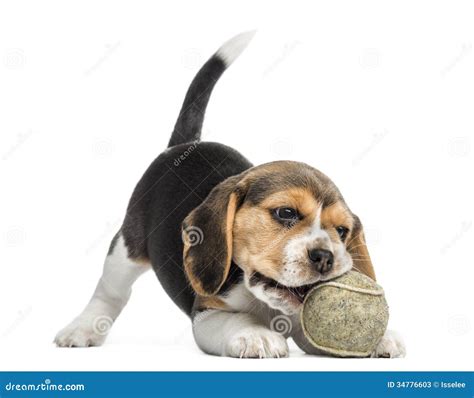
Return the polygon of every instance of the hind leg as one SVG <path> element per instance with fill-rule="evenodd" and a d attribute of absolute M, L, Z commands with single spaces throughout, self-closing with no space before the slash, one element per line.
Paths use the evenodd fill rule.
<path fill-rule="evenodd" d="M 102 275 L 98 282 L 96 289 L 90 301 L 84 310 L 68 325 L 57 334 L 54 341 L 59 347 L 79 347 L 98 346 L 103 343 L 113 323 L 127 303 L 130 296 L 132 286 L 139 276 L 150 269 L 150 265 L 142 262 L 138 262 L 128 257 L 128 251 L 125 245 L 123 237 L 119 234 L 114 246 L 106 257 Z"/>

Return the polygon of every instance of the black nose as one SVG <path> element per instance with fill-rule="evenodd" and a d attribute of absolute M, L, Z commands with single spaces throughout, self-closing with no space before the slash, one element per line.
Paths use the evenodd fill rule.
<path fill-rule="evenodd" d="M 331 270 L 333 266 L 334 258 L 332 252 L 322 249 L 313 249 L 308 251 L 308 256 L 311 262 L 316 268 L 318 272 L 322 273 L 326 273 Z"/>

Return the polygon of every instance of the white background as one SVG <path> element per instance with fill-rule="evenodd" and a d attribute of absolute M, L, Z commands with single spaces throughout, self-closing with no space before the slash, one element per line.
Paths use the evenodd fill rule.
<path fill-rule="evenodd" d="M 473 202 L 474 10 L 471 2 L 353 2 L 201 1 L 184 2 L 118 1 L 44 2 L 4 1 L 0 7 L 0 181 L 0 370 L 72 369 L 97 370 L 224 369 L 337 370 L 473 370 Z M 136 283 L 132 298 L 101 349 L 57 349 L 51 344 L 54 335 L 84 307 L 96 285 L 109 242 L 120 225 L 132 189 L 150 162 L 165 148 L 187 86 L 202 63 L 230 36 L 255 27 L 259 31 L 250 46 L 222 78 L 213 93 L 206 118 L 204 138 L 233 146 L 256 164 L 283 158 L 307 162 L 329 175 L 340 188 L 351 208 L 361 217 L 380 284 L 384 285 L 391 310 L 390 327 L 403 333 L 409 354 L 402 360 L 342 360 L 304 356 L 293 346 L 291 359 L 255 361 L 212 357 L 202 354 L 193 343 L 189 322 L 167 297 L 151 272 Z"/>

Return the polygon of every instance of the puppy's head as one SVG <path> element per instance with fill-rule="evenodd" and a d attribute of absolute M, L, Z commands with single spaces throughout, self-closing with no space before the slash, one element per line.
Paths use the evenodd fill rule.
<path fill-rule="evenodd" d="M 305 295 L 314 284 L 340 275 L 353 267 L 371 277 L 375 278 L 366 246 L 360 221 L 349 209 L 338 190 L 329 178 L 320 172 L 303 163 L 285 161 L 261 165 L 226 180 L 213 189 L 204 202 L 190 213 L 183 223 L 184 253 L 185 270 L 192 285 L 198 294 L 206 296 L 217 294 L 227 277 L 232 259 L 244 272 L 244 281 L 247 287 L 255 296 L 269 305 L 288 314 L 296 312 L 300 307 Z M 199 234 L 194 240 L 192 234 Z"/>

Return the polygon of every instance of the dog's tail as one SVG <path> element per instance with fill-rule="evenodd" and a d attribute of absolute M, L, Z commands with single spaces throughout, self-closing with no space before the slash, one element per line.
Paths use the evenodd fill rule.
<path fill-rule="evenodd" d="M 251 31 L 242 33 L 232 38 L 222 45 L 217 51 L 201 68 L 193 80 L 187 92 L 179 115 L 169 142 L 168 147 L 200 140 L 201 132 L 205 111 L 212 91 L 215 84 L 222 74 L 243 51 L 254 36 L 255 31 Z"/>

